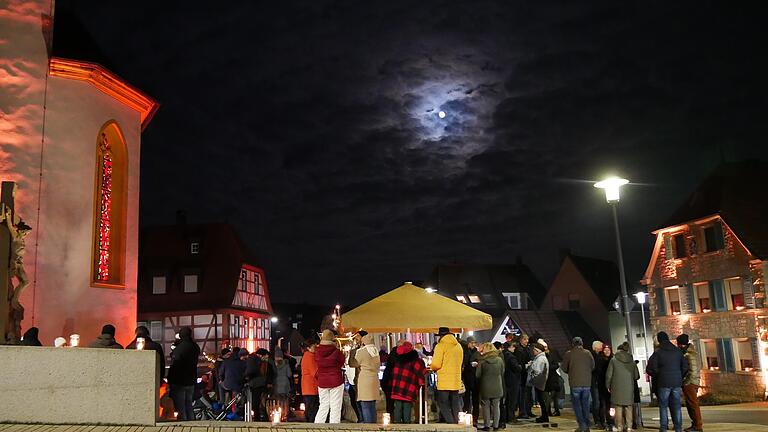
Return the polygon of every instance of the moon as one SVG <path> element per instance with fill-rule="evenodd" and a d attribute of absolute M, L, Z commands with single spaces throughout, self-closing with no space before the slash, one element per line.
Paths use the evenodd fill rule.
<path fill-rule="evenodd" d="M 439 111 L 438 116 L 438 117 L 442 119 L 446 117 L 446 113 L 444 111 Z"/>

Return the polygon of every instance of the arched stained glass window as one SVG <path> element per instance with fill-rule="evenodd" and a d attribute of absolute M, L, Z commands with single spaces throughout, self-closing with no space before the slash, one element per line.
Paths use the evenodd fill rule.
<path fill-rule="evenodd" d="M 124 274 L 125 222 L 127 177 L 126 148 L 123 136 L 116 122 L 110 121 L 102 127 L 97 140 L 94 213 L 94 229 L 92 271 L 93 285 L 118 288 L 124 286 Z"/>

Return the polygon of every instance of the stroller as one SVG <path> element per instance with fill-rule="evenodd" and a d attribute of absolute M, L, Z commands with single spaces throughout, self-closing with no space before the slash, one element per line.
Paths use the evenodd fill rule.
<path fill-rule="evenodd" d="M 235 421 L 252 421 L 251 408 L 251 393 L 249 385 L 245 385 L 242 390 L 233 397 L 227 404 L 223 406 L 218 402 L 214 402 L 209 396 L 205 394 L 196 400 L 193 404 L 193 411 L 195 420 L 213 420 L 220 421 L 224 420 Z"/>

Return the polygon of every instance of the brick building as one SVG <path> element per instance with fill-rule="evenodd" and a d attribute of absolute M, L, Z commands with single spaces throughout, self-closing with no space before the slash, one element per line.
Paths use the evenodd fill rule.
<path fill-rule="evenodd" d="M 653 232 L 656 237 L 655 246 L 643 280 L 649 294 L 651 321 L 654 332 L 664 330 L 673 338 L 680 333 L 688 333 L 701 356 L 702 372 L 702 392 L 733 396 L 744 399 L 761 399 L 765 397 L 768 377 L 768 311 L 765 307 L 765 280 L 768 252 L 768 202 L 765 197 L 765 174 L 768 170 L 768 164 L 759 162 L 742 162 L 723 165 L 707 178 L 662 227 Z"/>

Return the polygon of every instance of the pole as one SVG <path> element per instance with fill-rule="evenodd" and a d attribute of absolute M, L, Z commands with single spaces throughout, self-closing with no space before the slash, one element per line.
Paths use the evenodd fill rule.
<path fill-rule="evenodd" d="M 616 239 L 618 261 L 620 277 L 621 292 L 623 303 L 623 309 L 625 317 L 626 334 L 630 349 L 630 354 L 635 355 L 634 346 L 632 335 L 629 302 L 629 298 L 627 292 L 625 272 L 623 260 L 623 256 L 621 244 L 619 226 L 617 212 L 617 201 L 610 202 L 612 209 Z"/>
<path fill-rule="evenodd" d="M 640 304 L 641 308 L 641 315 L 643 326 L 644 345 L 646 350 L 645 361 L 647 365 L 650 354 L 648 348 L 648 343 L 646 325 L 644 314 L 644 302 Z M 641 403 L 641 409 L 639 410 L 640 416 L 640 425 L 644 425 L 642 415 L 642 401 Z M 645 300 L 647 301 L 647 297 Z M 652 400 L 652 395 L 651 398 Z"/>

